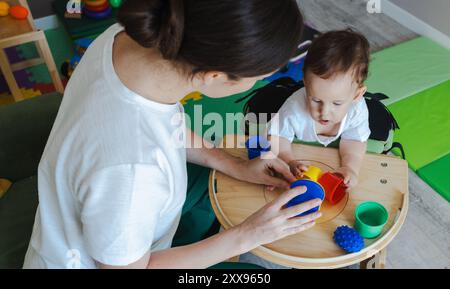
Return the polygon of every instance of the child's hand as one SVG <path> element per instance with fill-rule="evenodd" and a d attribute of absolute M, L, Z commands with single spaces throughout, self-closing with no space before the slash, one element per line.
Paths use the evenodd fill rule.
<path fill-rule="evenodd" d="M 295 177 L 301 177 L 305 171 L 306 172 L 308 170 L 308 166 L 297 160 L 293 160 L 288 163 L 288 164 L 292 173 Z"/>
<path fill-rule="evenodd" d="M 351 189 L 357 185 L 358 181 L 358 174 L 357 174 L 351 169 L 347 167 L 341 167 L 335 172 L 343 177 L 344 181 L 344 183 L 347 187 L 347 191 L 351 190 Z"/>

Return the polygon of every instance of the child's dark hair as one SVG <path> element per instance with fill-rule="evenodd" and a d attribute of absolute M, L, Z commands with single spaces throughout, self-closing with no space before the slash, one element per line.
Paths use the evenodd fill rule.
<path fill-rule="evenodd" d="M 309 72 L 324 79 L 327 79 L 338 73 L 345 73 L 352 69 L 355 81 L 361 86 L 367 78 L 370 58 L 370 45 L 367 39 L 361 34 L 350 29 L 345 30 L 326 32 L 314 40 L 308 51 L 303 68 L 306 81 Z"/>
<path fill-rule="evenodd" d="M 241 77 L 255 77 L 273 72 L 285 65 L 294 54 L 299 44 L 303 27 L 303 18 L 295 0 L 219 0 L 215 1 L 207 0 L 126 0 L 119 11 L 118 18 L 119 23 L 123 25 L 127 34 L 143 47 L 157 47 L 164 58 L 187 66 L 191 75 L 199 72 L 214 71 L 224 72 L 232 79 L 237 79 Z"/>

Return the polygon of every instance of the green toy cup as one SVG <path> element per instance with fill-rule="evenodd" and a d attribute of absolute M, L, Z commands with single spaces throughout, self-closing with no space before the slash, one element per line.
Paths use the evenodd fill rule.
<path fill-rule="evenodd" d="M 355 219 L 354 228 L 360 233 L 362 237 L 369 239 L 378 237 L 381 233 L 384 226 L 387 222 L 388 218 L 388 213 L 384 206 L 378 203 L 374 202 L 364 202 L 357 206 L 355 213 Z"/>

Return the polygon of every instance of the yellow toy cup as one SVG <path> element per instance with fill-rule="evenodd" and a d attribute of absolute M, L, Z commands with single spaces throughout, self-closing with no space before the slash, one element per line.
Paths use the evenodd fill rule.
<path fill-rule="evenodd" d="M 307 179 L 311 180 L 315 182 L 318 182 L 318 180 L 322 174 L 322 170 L 320 168 L 313 166 L 309 166 L 308 170 L 302 174 L 301 179 Z"/>

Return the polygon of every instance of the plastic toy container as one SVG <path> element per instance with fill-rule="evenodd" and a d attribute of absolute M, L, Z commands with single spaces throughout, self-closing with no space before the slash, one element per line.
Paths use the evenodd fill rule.
<path fill-rule="evenodd" d="M 307 179 L 317 182 L 319 178 L 322 174 L 322 170 L 319 168 L 315 166 L 310 165 L 307 171 L 303 173 L 304 174 L 300 177 L 303 179 Z"/>
<path fill-rule="evenodd" d="M 286 207 L 291 207 L 310 200 L 318 198 L 322 200 L 324 199 L 325 195 L 324 189 L 322 187 L 319 183 L 305 179 L 301 179 L 303 180 L 298 180 L 292 183 L 290 187 L 293 188 L 300 186 L 306 186 L 307 190 L 304 194 L 299 195 L 289 201 L 286 205 Z M 311 209 L 301 214 L 296 216 L 303 216 L 320 210 L 320 206 Z"/>
<path fill-rule="evenodd" d="M 334 173 L 327 172 L 320 177 L 318 181 L 324 189 L 326 194 L 325 197 L 327 201 L 334 205 L 340 202 L 346 193 L 346 187 L 343 178 L 338 175 Z"/>
<path fill-rule="evenodd" d="M 388 220 L 388 213 L 384 206 L 376 202 L 370 202 L 372 201 L 362 203 L 356 207 L 355 214 L 355 219 L 354 228 L 360 233 L 362 237 L 370 239 L 378 237 L 381 233 L 384 226 Z"/>

